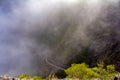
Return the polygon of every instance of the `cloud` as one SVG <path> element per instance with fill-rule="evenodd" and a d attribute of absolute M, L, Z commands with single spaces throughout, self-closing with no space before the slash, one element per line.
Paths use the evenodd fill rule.
<path fill-rule="evenodd" d="M 106 47 L 107 42 L 105 41 L 103 37 L 101 39 L 103 40 L 97 39 L 96 40 L 96 36 L 101 36 L 103 32 L 103 36 L 108 34 L 109 36 L 109 30 L 107 33 L 108 27 L 104 25 L 111 25 L 111 22 L 107 21 L 106 20 L 106 16 L 109 12 L 109 11 L 109 6 L 114 8 L 116 11 L 117 9 L 118 8 L 114 6 L 117 4 L 116 2 L 112 3 L 112 0 L 108 1 L 94 0 L 87 1 L 89 0 L 82 1 L 84 0 L 51 0 L 29 0 L 23 1 L 25 0 L 21 0 L 14 2 L 14 0 L 12 2 L 10 1 L 5 1 L 3 5 L 0 6 L 0 17 L 1 15 L 0 22 L 0 53 L 1 55 L 0 60 L 1 70 L 2 68 L 1 74 L 6 73 L 15 74 L 26 73 L 35 74 L 39 74 L 43 76 L 45 76 L 49 74 L 53 71 L 53 72 L 57 70 L 45 62 L 45 59 L 47 55 L 49 60 L 56 66 L 65 67 L 66 65 L 71 59 L 73 57 L 79 53 L 83 47 L 90 47 L 88 48 L 95 50 L 97 54 L 98 53 L 100 53 L 96 51 L 103 51 L 102 49 Z M 113 25 L 111 26 L 114 26 L 119 29 L 120 28 Z M 8 4 L 9 2 L 9 6 L 5 6 Z M 112 12 L 113 10 L 114 9 L 110 9 Z M 105 21 L 101 21 L 103 20 L 105 19 Z M 119 34 L 116 35 L 119 36 Z M 42 74 L 45 73 L 47 74 Z"/>

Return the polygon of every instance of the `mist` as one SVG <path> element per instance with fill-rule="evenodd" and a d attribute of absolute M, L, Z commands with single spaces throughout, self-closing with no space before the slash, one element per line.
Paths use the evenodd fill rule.
<path fill-rule="evenodd" d="M 75 58 L 84 48 L 88 48 L 89 50 L 93 51 L 94 56 L 98 56 L 105 53 L 108 50 L 115 44 L 119 44 L 118 45 L 112 53 L 116 52 L 120 53 L 120 48 L 119 50 L 120 42 L 120 9 L 119 0 L 104 0 L 106 1 L 98 0 L 16 0 L 1 0 L 0 5 L 0 60 L 0 73 L 1 75 L 6 73 L 14 75 L 24 73 L 28 73 L 32 75 L 36 75 L 46 76 L 50 74 L 54 73 L 59 70 L 59 67 L 63 69 L 66 68 L 68 63 L 69 63 L 73 64 L 69 61 L 76 59 Z M 50 64 L 48 63 L 51 63 L 55 66 L 49 65 Z M 97 59 L 100 60 L 102 59 Z"/>

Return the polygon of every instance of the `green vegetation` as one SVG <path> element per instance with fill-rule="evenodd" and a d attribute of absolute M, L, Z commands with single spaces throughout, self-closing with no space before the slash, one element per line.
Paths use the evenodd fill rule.
<path fill-rule="evenodd" d="M 65 71 L 69 78 L 77 78 L 85 80 L 90 79 L 92 80 L 92 78 L 95 78 L 99 76 L 99 75 L 92 70 L 93 69 L 91 69 L 87 67 L 89 66 L 84 63 L 80 64 L 72 64 L 72 66 L 66 70 Z"/>
<path fill-rule="evenodd" d="M 115 70 L 115 66 L 113 65 L 105 65 L 104 62 L 99 63 L 96 67 L 94 67 L 90 68 L 87 64 L 83 63 L 79 64 L 72 64 L 71 67 L 67 68 L 65 71 L 65 72 L 67 75 L 66 79 L 67 77 L 69 80 L 69 78 L 73 80 L 75 79 L 76 80 L 76 79 L 79 80 L 110 80 L 114 78 L 115 76 L 116 75 L 120 73 L 116 71 Z M 39 76 L 34 76 L 32 77 L 28 74 L 23 74 L 20 76 L 20 80 L 24 79 L 31 80 L 29 79 L 36 80 L 46 80 L 44 79 Z M 52 76 L 48 78 L 47 76 L 48 80 L 57 80 L 58 78 L 58 77 L 54 75 L 49 75 Z"/>
<path fill-rule="evenodd" d="M 19 77 L 20 79 L 20 80 L 24 79 L 28 79 L 28 80 L 32 79 L 35 80 L 45 80 L 43 79 L 39 76 L 34 76 L 32 77 L 28 74 L 23 74 Z"/>
<path fill-rule="evenodd" d="M 35 76 L 34 75 L 33 80 L 45 80 L 43 79 L 39 76 Z"/>
<path fill-rule="evenodd" d="M 20 80 L 24 78 L 29 79 L 30 79 L 30 75 L 25 73 L 26 74 L 22 74 L 19 78 L 20 78 Z"/>
<path fill-rule="evenodd" d="M 65 71 L 68 76 L 66 77 L 71 78 L 78 78 L 82 80 L 95 80 L 93 79 L 107 80 L 111 79 L 117 74 L 119 73 L 116 71 L 115 72 L 115 67 L 116 66 L 112 65 L 105 66 L 103 62 L 100 63 L 100 65 L 99 63 L 97 67 L 89 68 L 89 66 L 84 63 L 80 64 L 72 64 L 70 68 L 66 69 Z"/>

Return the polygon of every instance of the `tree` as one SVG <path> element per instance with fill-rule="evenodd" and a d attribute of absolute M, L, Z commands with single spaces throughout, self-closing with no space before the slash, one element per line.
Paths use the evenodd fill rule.
<path fill-rule="evenodd" d="M 99 75 L 93 71 L 91 71 L 93 70 L 87 67 L 89 66 L 84 63 L 81 64 L 72 64 L 72 66 L 66 70 L 65 71 L 69 78 L 78 78 L 84 80 L 92 80 L 93 78 L 97 78 Z"/>
<path fill-rule="evenodd" d="M 116 71 L 115 70 L 115 66 L 113 65 L 109 65 L 105 66 L 104 63 L 105 62 L 100 62 L 97 67 L 92 68 L 92 70 L 98 74 L 99 74 L 99 78 L 102 80 L 108 80 L 112 78 L 117 74 L 119 73 Z"/>
<path fill-rule="evenodd" d="M 115 70 L 115 66 L 114 65 L 110 65 L 106 66 L 105 67 L 104 62 L 100 62 L 102 63 L 99 63 L 97 67 L 89 68 L 89 66 L 84 63 L 80 64 L 72 64 L 70 68 L 66 69 L 65 71 L 68 76 L 66 77 L 73 78 L 79 78 L 81 80 L 92 80 L 96 79 L 103 80 L 109 80 L 113 78 L 116 74 L 118 74 L 117 70 L 116 72 Z"/>

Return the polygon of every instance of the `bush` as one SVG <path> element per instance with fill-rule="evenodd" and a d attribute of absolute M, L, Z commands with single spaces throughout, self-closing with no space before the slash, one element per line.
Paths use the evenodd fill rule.
<path fill-rule="evenodd" d="M 26 78 L 26 79 L 30 79 L 30 75 L 25 73 L 25 74 L 20 75 L 19 79 L 20 77 L 20 80 Z"/>
<path fill-rule="evenodd" d="M 24 79 L 31 80 L 29 79 L 36 80 L 45 80 L 43 79 L 39 76 L 34 76 L 32 77 L 28 74 L 23 74 L 19 77 L 20 79 L 20 80 Z"/>
<path fill-rule="evenodd" d="M 97 67 L 92 68 L 93 71 L 99 74 L 99 78 L 102 80 L 107 80 L 111 79 L 117 74 L 119 73 L 116 71 L 115 70 L 115 66 L 113 65 L 109 65 L 105 66 L 104 63 L 105 62 L 100 62 L 102 63 L 99 63 Z"/>
<path fill-rule="evenodd" d="M 80 64 L 72 64 L 70 68 L 66 69 L 65 71 L 68 76 L 66 77 L 71 78 L 78 78 L 82 80 L 94 80 L 96 78 L 102 80 L 108 80 L 112 78 L 117 74 L 119 73 L 115 71 L 115 66 L 113 65 L 109 65 L 105 67 L 104 63 L 102 61 L 100 64 L 99 63 L 97 67 L 89 68 L 89 66 L 84 63 Z"/>
<path fill-rule="evenodd" d="M 34 75 L 33 80 L 44 80 L 39 76 L 35 76 Z"/>
<path fill-rule="evenodd" d="M 89 66 L 84 63 L 81 64 L 72 64 L 72 66 L 66 70 L 65 71 L 69 78 L 79 78 L 80 79 L 87 80 L 91 79 L 92 80 L 92 79 L 97 77 L 100 76 L 91 69 L 87 67 Z"/>

